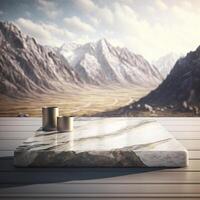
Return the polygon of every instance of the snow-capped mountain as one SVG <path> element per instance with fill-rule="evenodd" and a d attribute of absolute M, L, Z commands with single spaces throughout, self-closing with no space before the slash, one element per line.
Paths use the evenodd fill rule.
<path fill-rule="evenodd" d="M 75 72 L 69 66 L 69 65 L 63 56 L 57 55 L 52 51 L 38 44 L 35 39 L 25 35 L 14 25 L 12 23 L 4 22 L 0 22 L 0 85 L 0 93 L 5 94 L 9 96 L 17 96 L 17 94 L 22 95 L 37 93 L 46 92 L 50 90 L 54 91 L 61 90 L 67 85 L 72 84 L 77 84 L 80 82 L 79 78 Z"/>
<path fill-rule="evenodd" d="M 156 89 L 152 91 L 147 95 L 136 102 L 126 106 L 119 109 L 104 113 L 100 116 L 134 116 L 135 112 L 143 110 L 147 108 L 151 110 L 159 108 L 170 109 L 177 111 L 189 111 L 199 115 L 200 113 L 200 103 L 199 105 L 200 99 L 200 45 L 196 50 L 188 53 L 185 57 L 178 60 L 168 76 Z"/>
<path fill-rule="evenodd" d="M 183 57 L 182 56 L 181 54 L 171 53 L 170 53 L 166 55 L 161 57 L 157 60 L 152 63 L 160 72 L 165 79 L 170 72 L 179 58 Z"/>
<path fill-rule="evenodd" d="M 102 39 L 96 42 L 93 42 L 82 45 L 75 44 L 66 45 L 62 45 L 62 47 L 56 50 L 64 56 L 72 67 L 79 75 L 85 83 L 98 85 L 107 84 L 132 84 L 142 86 L 156 86 L 162 81 L 162 77 L 158 70 L 153 66 L 150 65 L 149 62 L 139 55 L 137 55 L 130 51 L 126 48 L 121 48 L 112 46 L 106 39 Z"/>
<path fill-rule="evenodd" d="M 16 26 L 11 23 L 5 22 L 0 22 L 0 86 L 0 93 L 10 96 L 24 95 L 31 94 L 29 95 L 44 93 L 48 93 L 48 91 L 64 91 L 67 86 L 82 86 L 86 84 L 91 85 L 98 85 L 102 87 L 106 85 L 112 85 L 116 84 L 124 87 L 130 84 L 140 86 L 156 86 L 162 81 L 162 77 L 157 69 L 149 64 L 142 56 L 133 53 L 125 48 L 113 47 L 109 42 L 104 39 L 94 43 L 89 43 L 82 45 L 74 43 L 66 44 L 63 45 L 59 48 L 55 48 L 43 46 L 37 43 L 35 39 L 23 34 Z"/>
<path fill-rule="evenodd" d="M 53 49 L 60 53 L 66 58 L 70 58 L 72 57 L 74 53 L 73 53 L 77 48 L 81 47 L 81 44 L 79 44 L 75 42 L 68 42 L 70 43 L 65 43 L 59 48 L 55 48 Z"/>

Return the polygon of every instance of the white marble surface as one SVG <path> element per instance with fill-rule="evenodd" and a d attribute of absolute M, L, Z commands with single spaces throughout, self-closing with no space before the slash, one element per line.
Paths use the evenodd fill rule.
<path fill-rule="evenodd" d="M 15 165 L 25 167 L 29 166 L 42 167 L 49 167 L 53 166 L 58 167 L 135 167 L 184 167 L 188 165 L 188 152 L 182 145 L 157 122 L 153 120 L 142 120 L 135 118 L 77 118 L 75 121 L 75 128 L 73 132 L 59 133 L 52 131 L 53 132 L 36 131 L 34 136 L 28 139 L 20 146 L 15 150 Z"/>

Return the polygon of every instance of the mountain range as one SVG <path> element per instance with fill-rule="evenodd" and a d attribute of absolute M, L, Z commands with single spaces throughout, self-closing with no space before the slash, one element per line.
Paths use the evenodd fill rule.
<path fill-rule="evenodd" d="M 115 110 L 99 114 L 102 116 L 121 116 L 134 115 L 134 112 L 147 109 L 151 111 L 163 109 L 171 109 L 172 111 L 189 110 L 199 113 L 200 91 L 200 46 L 195 51 L 189 52 L 184 58 L 179 55 L 169 55 L 162 58 L 153 64 L 151 64 L 143 57 L 134 53 L 126 48 L 115 47 L 105 39 L 84 44 L 66 43 L 59 47 L 54 47 L 42 46 L 33 38 L 22 33 L 14 24 L 6 22 L 0 22 L 0 94 L 15 98 L 53 92 L 64 92 L 70 88 L 76 89 L 86 86 L 98 86 L 102 88 L 117 85 L 123 87 L 130 86 L 134 88 L 134 86 L 156 88 L 147 95 L 135 102 Z"/>
<path fill-rule="evenodd" d="M 141 86 L 156 86 L 162 81 L 162 77 L 157 68 L 153 66 L 146 60 L 140 55 L 135 54 L 126 48 L 121 48 L 112 46 L 106 39 L 102 39 L 96 42 L 92 42 L 82 45 L 80 45 L 73 43 L 66 45 L 62 45 L 62 47 L 57 49 L 57 52 L 61 53 L 67 60 L 72 68 L 81 77 L 82 77 L 84 82 L 88 84 L 102 85 L 105 84 L 116 84 L 124 85 L 131 84 Z"/>
<path fill-rule="evenodd" d="M 200 114 L 200 54 L 200 45 L 195 51 L 191 51 L 184 57 L 179 59 L 165 80 L 154 90 L 144 97 L 143 97 L 138 101 L 128 105 L 112 111 L 103 113 L 102 112 L 101 116 L 134 116 L 135 112 L 147 110 L 151 112 L 158 110 L 164 111 L 165 110 L 178 112 L 181 111 L 193 112 L 196 114 Z"/>
<path fill-rule="evenodd" d="M 18 95 L 23 96 L 28 94 L 47 93 L 50 91 L 63 91 L 68 86 L 75 86 L 82 87 L 85 85 L 94 85 L 98 86 L 113 85 L 119 85 L 123 87 L 129 85 L 151 87 L 155 87 L 162 81 L 162 77 L 158 70 L 140 55 L 137 55 L 125 48 L 113 47 L 105 38 L 96 42 L 79 45 L 74 43 L 64 44 L 59 48 L 43 46 L 37 43 L 35 39 L 22 33 L 14 24 L 7 22 L 0 22 L 0 72 L 1 70 L 0 82 L 1 86 L 0 93 L 9 96 L 15 97 Z"/>

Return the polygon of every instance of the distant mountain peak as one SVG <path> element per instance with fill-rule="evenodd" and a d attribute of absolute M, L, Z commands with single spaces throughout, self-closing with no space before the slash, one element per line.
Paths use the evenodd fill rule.
<path fill-rule="evenodd" d="M 77 43 L 73 41 L 74 42 L 68 42 L 64 43 L 59 47 L 61 48 L 58 48 L 60 51 L 64 49 L 73 50 L 81 46 L 81 44 Z"/>
<path fill-rule="evenodd" d="M 24 38 L 25 39 L 23 34 L 21 32 L 19 28 L 18 30 L 18 27 L 12 23 L 6 22 L 0 22 L 0 29 L 1 33 L 0 37 L 4 37 L 7 41 L 8 42 L 9 42 L 11 46 L 12 44 L 14 48 L 22 48 L 24 47 L 23 42 Z"/>
<path fill-rule="evenodd" d="M 89 42 L 83 45 L 81 45 L 77 48 L 73 50 L 71 49 L 66 49 L 61 52 L 65 57 L 68 61 L 71 66 L 76 70 L 80 77 L 84 77 L 86 83 L 93 84 L 101 85 L 108 84 L 130 84 L 143 86 L 146 85 L 158 85 L 162 79 L 160 73 L 152 66 L 141 56 L 135 54 L 126 48 L 114 47 L 107 39 L 103 38 L 95 42 Z"/>
<path fill-rule="evenodd" d="M 14 23 L 5 21 L 5 22 L 0 21 L 0 26 L 1 30 L 2 28 L 6 29 L 10 31 L 17 32 L 21 32 Z"/>
<path fill-rule="evenodd" d="M 177 61 L 183 56 L 182 54 L 174 53 L 175 52 L 171 52 L 161 57 L 155 61 L 154 60 L 152 64 L 155 65 L 165 79 L 167 76 L 170 72 L 174 66 Z"/>
<path fill-rule="evenodd" d="M 99 39 L 96 43 L 103 45 L 109 45 L 110 44 L 106 38 L 101 38 L 103 39 Z"/>

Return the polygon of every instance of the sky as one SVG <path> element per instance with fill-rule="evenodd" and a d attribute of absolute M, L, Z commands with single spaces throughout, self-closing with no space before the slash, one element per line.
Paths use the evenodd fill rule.
<path fill-rule="evenodd" d="M 115 46 L 125 47 L 137 54 L 140 54 L 148 60 L 152 61 L 169 53 L 174 52 L 178 54 L 184 54 L 197 48 L 200 44 L 200 0 L 54 0 L 0 0 L 0 20 L 12 22 L 18 26 L 23 32 L 35 38 L 40 43 L 44 45 L 56 46 L 60 46 L 64 43 L 72 42 L 83 43 L 96 41 L 102 38 L 106 38 L 109 42 Z"/>

